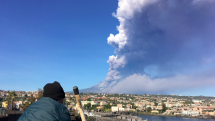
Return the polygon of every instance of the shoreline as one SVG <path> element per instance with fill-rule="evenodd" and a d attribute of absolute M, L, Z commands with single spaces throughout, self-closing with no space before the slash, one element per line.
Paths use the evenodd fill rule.
<path fill-rule="evenodd" d="M 173 117 L 186 118 L 200 119 L 215 119 L 215 116 L 207 116 L 209 115 L 203 116 L 190 116 L 176 115 L 168 115 L 156 114 L 158 115 L 150 114 L 140 114 L 138 115 L 133 115 L 136 116 L 151 116 L 164 117 Z"/>
<path fill-rule="evenodd" d="M 177 115 L 169 115 L 155 114 L 138 113 L 123 112 L 119 112 L 121 113 L 114 114 L 106 113 L 100 114 L 102 118 L 103 117 L 108 117 L 117 118 L 117 116 L 124 116 L 122 115 L 127 116 L 125 115 L 130 116 L 138 116 L 136 117 L 143 116 L 149 116 L 164 117 L 172 117 L 181 118 L 185 118 L 200 119 L 215 119 L 215 116 L 203 115 L 205 116 L 191 116 Z M 143 120 L 145 120 L 144 118 Z"/>

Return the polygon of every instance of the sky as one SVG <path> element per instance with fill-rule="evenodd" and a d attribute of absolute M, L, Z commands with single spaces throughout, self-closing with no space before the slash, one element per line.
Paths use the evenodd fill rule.
<path fill-rule="evenodd" d="M 43 87 L 47 83 L 51 83 L 55 81 L 60 82 L 65 91 L 72 91 L 72 86 L 78 86 L 80 90 L 95 85 L 103 92 L 108 93 L 140 93 L 163 94 L 198 95 L 214 96 L 215 86 L 215 21 L 215 0 L 209 0 L 118 0 L 68 1 L 26 1 L 0 1 L 0 81 L 1 79 L 0 89 L 5 90 L 23 90 L 28 91 Z"/>
<path fill-rule="evenodd" d="M 82 1 L 72 0 L 61 1 L 57 0 L 48 1 L 40 0 L 35 1 L 23 0 L 21 1 L 14 0 L 10 1 L 0 1 L 0 84 L 0 90 L 22 90 L 26 91 L 37 90 L 42 87 L 47 83 L 52 83 L 56 81 L 60 82 L 65 91 L 71 91 L 75 85 L 79 87 L 79 89 L 86 88 L 99 82 L 104 80 L 108 72 L 109 66 L 107 62 L 109 55 L 114 54 L 114 48 L 107 44 L 107 37 L 112 33 L 117 33 L 116 25 L 119 24 L 118 20 L 113 17 L 112 14 L 116 9 L 118 5 L 118 1 L 109 2 L 105 0 Z"/>
<path fill-rule="evenodd" d="M 215 0 L 134 0 L 119 0 L 118 7 L 113 16 L 117 18 L 120 23 L 118 27 L 118 34 L 111 34 L 108 38 L 108 44 L 112 45 L 115 49 L 116 56 L 110 56 L 108 61 L 110 64 L 109 72 L 103 83 L 99 86 L 102 91 L 111 93 L 115 92 L 128 93 L 137 93 L 168 94 L 172 93 L 190 95 L 200 95 L 215 96 L 214 92 L 215 90 L 215 41 L 215 6 Z M 105 84 L 109 85 L 104 88 Z"/>

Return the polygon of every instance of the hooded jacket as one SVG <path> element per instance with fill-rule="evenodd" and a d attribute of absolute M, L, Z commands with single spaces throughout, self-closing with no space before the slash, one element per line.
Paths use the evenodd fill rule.
<path fill-rule="evenodd" d="M 67 108 L 62 104 L 56 101 L 51 98 L 47 97 L 43 97 L 36 102 L 32 103 L 20 117 L 18 120 L 19 121 L 71 121 L 70 116 L 70 114 Z"/>

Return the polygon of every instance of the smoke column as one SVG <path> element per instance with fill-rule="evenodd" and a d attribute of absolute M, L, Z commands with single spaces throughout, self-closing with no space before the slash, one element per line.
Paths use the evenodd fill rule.
<path fill-rule="evenodd" d="M 119 0 L 117 9 L 113 16 L 119 20 L 120 24 L 116 29 L 120 32 L 115 35 L 111 34 L 107 39 L 109 44 L 114 47 L 116 56 L 112 55 L 107 62 L 111 65 L 109 71 L 104 81 L 99 84 L 94 86 L 101 90 L 102 92 L 133 93 L 168 93 L 168 92 L 185 90 L 197 87 L 208 87 L 215 86 L 215 6 L 215 0 Z"/>

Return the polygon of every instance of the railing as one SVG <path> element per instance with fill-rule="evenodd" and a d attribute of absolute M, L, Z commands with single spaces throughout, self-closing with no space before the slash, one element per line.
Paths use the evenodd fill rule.
<path fill-rule="evenodd" d="M 15 110 L 9 110 L 5 109 L 7 110 L 3 109 L 0 109 L 0 117 L 6 117 L 10 114 L 21 114 L 25 111 Z"/>
<path fill-rule="evenodd" d="M 7 110 L 3 109 L 0 109 L 0 117 L 4 117 L 8 116 L 8 114 Z"/>

